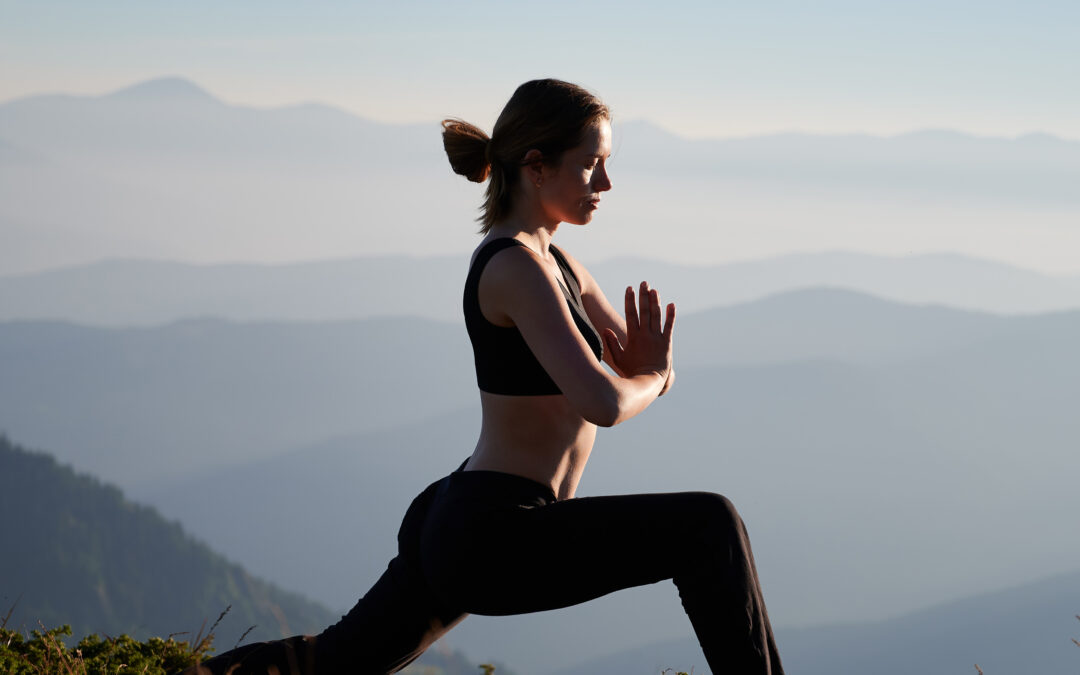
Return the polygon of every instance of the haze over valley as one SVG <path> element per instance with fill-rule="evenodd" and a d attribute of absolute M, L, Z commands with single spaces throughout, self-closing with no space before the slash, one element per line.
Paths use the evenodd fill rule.
<path fill-rule="evenodd" d="M 1050 630 L 1067 640 L 1080 604 L 1077 474 L 1080 318 L 1080 143 L 1047 135 L 993 138 L 943 130 L 889 136 L 786 134 L 708 141 L 682 139 L 646 122 L 617 120 L 612 190 L 589 228 L 561 228 L 557 242 L 585 262 L 610 298 L 645 277 L 678 305 L 675 388 L 641 417 L 600 434 L 579 495 L 701 489 L 731 496 L 749 526 L 773 622 L 791 646 L 791 672 L 858 672 L 871 662 L 888 674 L 970 666 L 983 652 L 1002 673 L 1016 662 L 996 646 L 1015 635 L 1018 654 L 1048 654 L 1042 673 L 1070 660 L 1039 640 Z M 480 419 L 471 350 L 460 319 L 461 292 L 481 189 L 448 171 L 436 124 L 384 125 L 320 104 L 263 109 L 227 104 L 186 79 L 164 77 L 101 96 L 40 95 L 0 104 L 0 433 L 123 490 L 228 558 L 214 564 L 303 595 L 314 618 L 347 610 L 386 567 L 402 513 L 416 493 L 466 459 Z M 626 665 L 659 654 L 657 666 L 704 669 L 673 586 L 665 582 L 551 614 L 467 620 L 444 640 L 473 659 L 496 659 L 520 675 L 627 672 Z M 693 555 L 692 551 L 642 551 L 642 555 Z"/>
<path fill-rule="evenodd" d="M 845 290 L 798 291 L 749 304 L 683 315 L 678 387 L 646 417 L 601 434 L 581 494 L 711 488 L 734 498 L 751 527 L 775 622 L 783 626 L 885 618 L 952 598 L 992 590 L 1075 569 L 1080 549 L 1069 533 L 1078 504 L 1075 493 L 1077 420 L 1071 413 L 1080 378 L 1072 347 L 1080 337 L 1078 312 L 1012 317 L 891 303 Z M 478 417 L 469 349 L 458 325 L 428 320 L 384 317 L 357 321 L 268 323 L 191 320 L 150 328 L 92 328 L 63 323 L 9 322 L 0 325 L 0 428 L 81 468 L 112 479 L 255 573 L 342 611 L 360 595 L 392 555 L 398 519 L 414 494 L 464 459 L 475 439 Z M 663 584 L 552 615 L 493 620 L 475 617 L 452 633 L 449 644 L 539 673 L 617 649 L 628 635 L 639 641 L 681 636 L 685 622 L 670 584 Z M 557 662 L 531 638 L 537 630 L 570 644 Z M 582 625 L 601 626 L 612 613 L 640 618 L 615 630 L 595 628 L 582 640 Z M 280 551 L 285 532 L 291 548 Z"/>

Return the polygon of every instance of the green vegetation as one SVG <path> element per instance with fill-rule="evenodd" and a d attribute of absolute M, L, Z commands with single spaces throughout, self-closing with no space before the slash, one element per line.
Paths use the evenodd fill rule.
<path fill-rule="evenodd" d="M 172 636 L 165 638 L 153 637 L 141 642 L 125 635 L 114 638 L 102 638 L 93 634 L 83 638 L 73 647 L 66 646 L 64 638 L 72 635 L 69 626 L 45 630 L 34 630 L 27 636 L 0 625 L 0 673 L 7 675 L 171 675 L 209 657 L 213 640 L 213 632 L 192 642 L 178 641 Z M 459 653 L 445 655 L 436 653 L 425 656 L 424 663 L 416 664 L 403 671 L 406 675 L 475 675 L 477 667 L 469 664 Z M 494 666 L 485 663 L 478 668 L 486 675 L 491 675 L 496 671 Z"/>
<path fill-rule="evenodd" d="M 231 608 L 226 608 L 206 632 L 201 629 L 191 642 L 176 640 L 177 634 L 166 638 L 154 637 L 140 642 L 125 634 L 115 638 L 102 638 L 95 634 L 84 637 L 73 647 L 67 647 L 64 638 L 72 635 L 71 626 L 31 631 L 28 635 L 6 628 L 11 612 L 0 621 L 0 673 L 7 675 L 86 675 L 130 673 L 144 675 L 171 675 L 212 656 L 215 631 Z M 472 675 L 476 669 L 460 652 L 445 653 L 439 650 L 432 650 L 404 670 L 404 675 Z M 478 667 L 486 675 L 493 675 L 496 667 L 490 664 L 483 664 Z M 514 675 L 508 671 L 502 671 L 507 675 Z"/>
<path fill-rule="evenodd" d="M 70 648 L 66 647 L 63 638 L 71 635 L 71 627 L 66 626 L 45 630 L 34 630 L 28 638 L 17 632 L 6 628 L 0 628 L 0 672 L 11 675 L 81 675 L 123 673 L 136 673 L 148 675 L 169 675 L 196 663 L 204 654 L 190 647 L 188 642 L 153 637 L 141 643 L 126 635 L 115 638 L 102 638 L 96 635 L 89 635 Z"/>

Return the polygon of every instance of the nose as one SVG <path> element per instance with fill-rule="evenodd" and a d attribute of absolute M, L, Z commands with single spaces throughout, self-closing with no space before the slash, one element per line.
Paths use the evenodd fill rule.
<path fill-rule="evenodd" d="M 593 175 L 593 189 L 597 192 L 602 192 L 612 190 L 612 182 L 605 166 L 602 162 Z"/>

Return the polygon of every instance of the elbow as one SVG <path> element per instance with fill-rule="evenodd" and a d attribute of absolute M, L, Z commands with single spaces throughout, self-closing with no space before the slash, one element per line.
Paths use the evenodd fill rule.
<path fill-rule="evenodd" d="M 592 382 L 593 386 L 574 389 L 568 397 L 571 404 L 585 421 L 600 427 L 612 427 L 634 416 L 648 404 L 642 396 L 640 382 L 633 382 L 617 377 L 598 378 Z"/>
<path fill-rule="evenodd" d="M 599 427 L 609 428 L 615 426 L 620 420 L 617 414 L 613 414 L 606 412 L 602 414 L 586 416 L 585 420 Z"/>
<path fill-rule="evenodd" d="M 616 393 L 611 391 L 609 395 L 602 396 L 593 401 L 586 409 L 581 411 L 585 420 L 599 427 L 612 427 L 622 421 L 624 416 Z"/>

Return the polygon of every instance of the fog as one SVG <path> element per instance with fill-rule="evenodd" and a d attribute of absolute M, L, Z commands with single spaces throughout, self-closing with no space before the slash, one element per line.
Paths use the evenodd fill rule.
<path fill-rule="evenodd" d="M 1046 136 L 1005 139 L 936 131 L 889 137 L 784 135 L 713 141 L 680 140 L 645 122 L 617 122 L 612 191 L 589 227 L 562 227 L 557 242 L 587 263 L 609 296 L 645 276 L 680 305 L 676 389 L 640 419 L 601 434 L 581 494 L 707 488 L 733 497 L 750 526 L 774 622 L 785 629 L 841 622 L 870 622 L 1076 570 L 1080 552 L 1071 517 L 1080 507 L 1075 489 L 1080 288 L 1080 144 Z M 460 293 L 482 188 L 451 174 L 439 146 L 438 125 L 381 125 L 320 105 L 258 110 L 224 104 L 187 81 L 166 78 L 103 97 L 41 96 L 0 104 L 0 432 L 123 488 L 260 576 L 342 611 L 361 595 L 392 555 L 399 518 L 414 493 L 458 464 L 470 452 L 479 420 L 471 356 L 460 318 Z M 521 673 L 550 673 L 647 642 L 689 635 L 673 586 L 660 584 L 544 616 L 468 620 L 445 639 L 477 659 L 497 657 Z M 294 547 L 281 551 L 282 530 Z"/>

